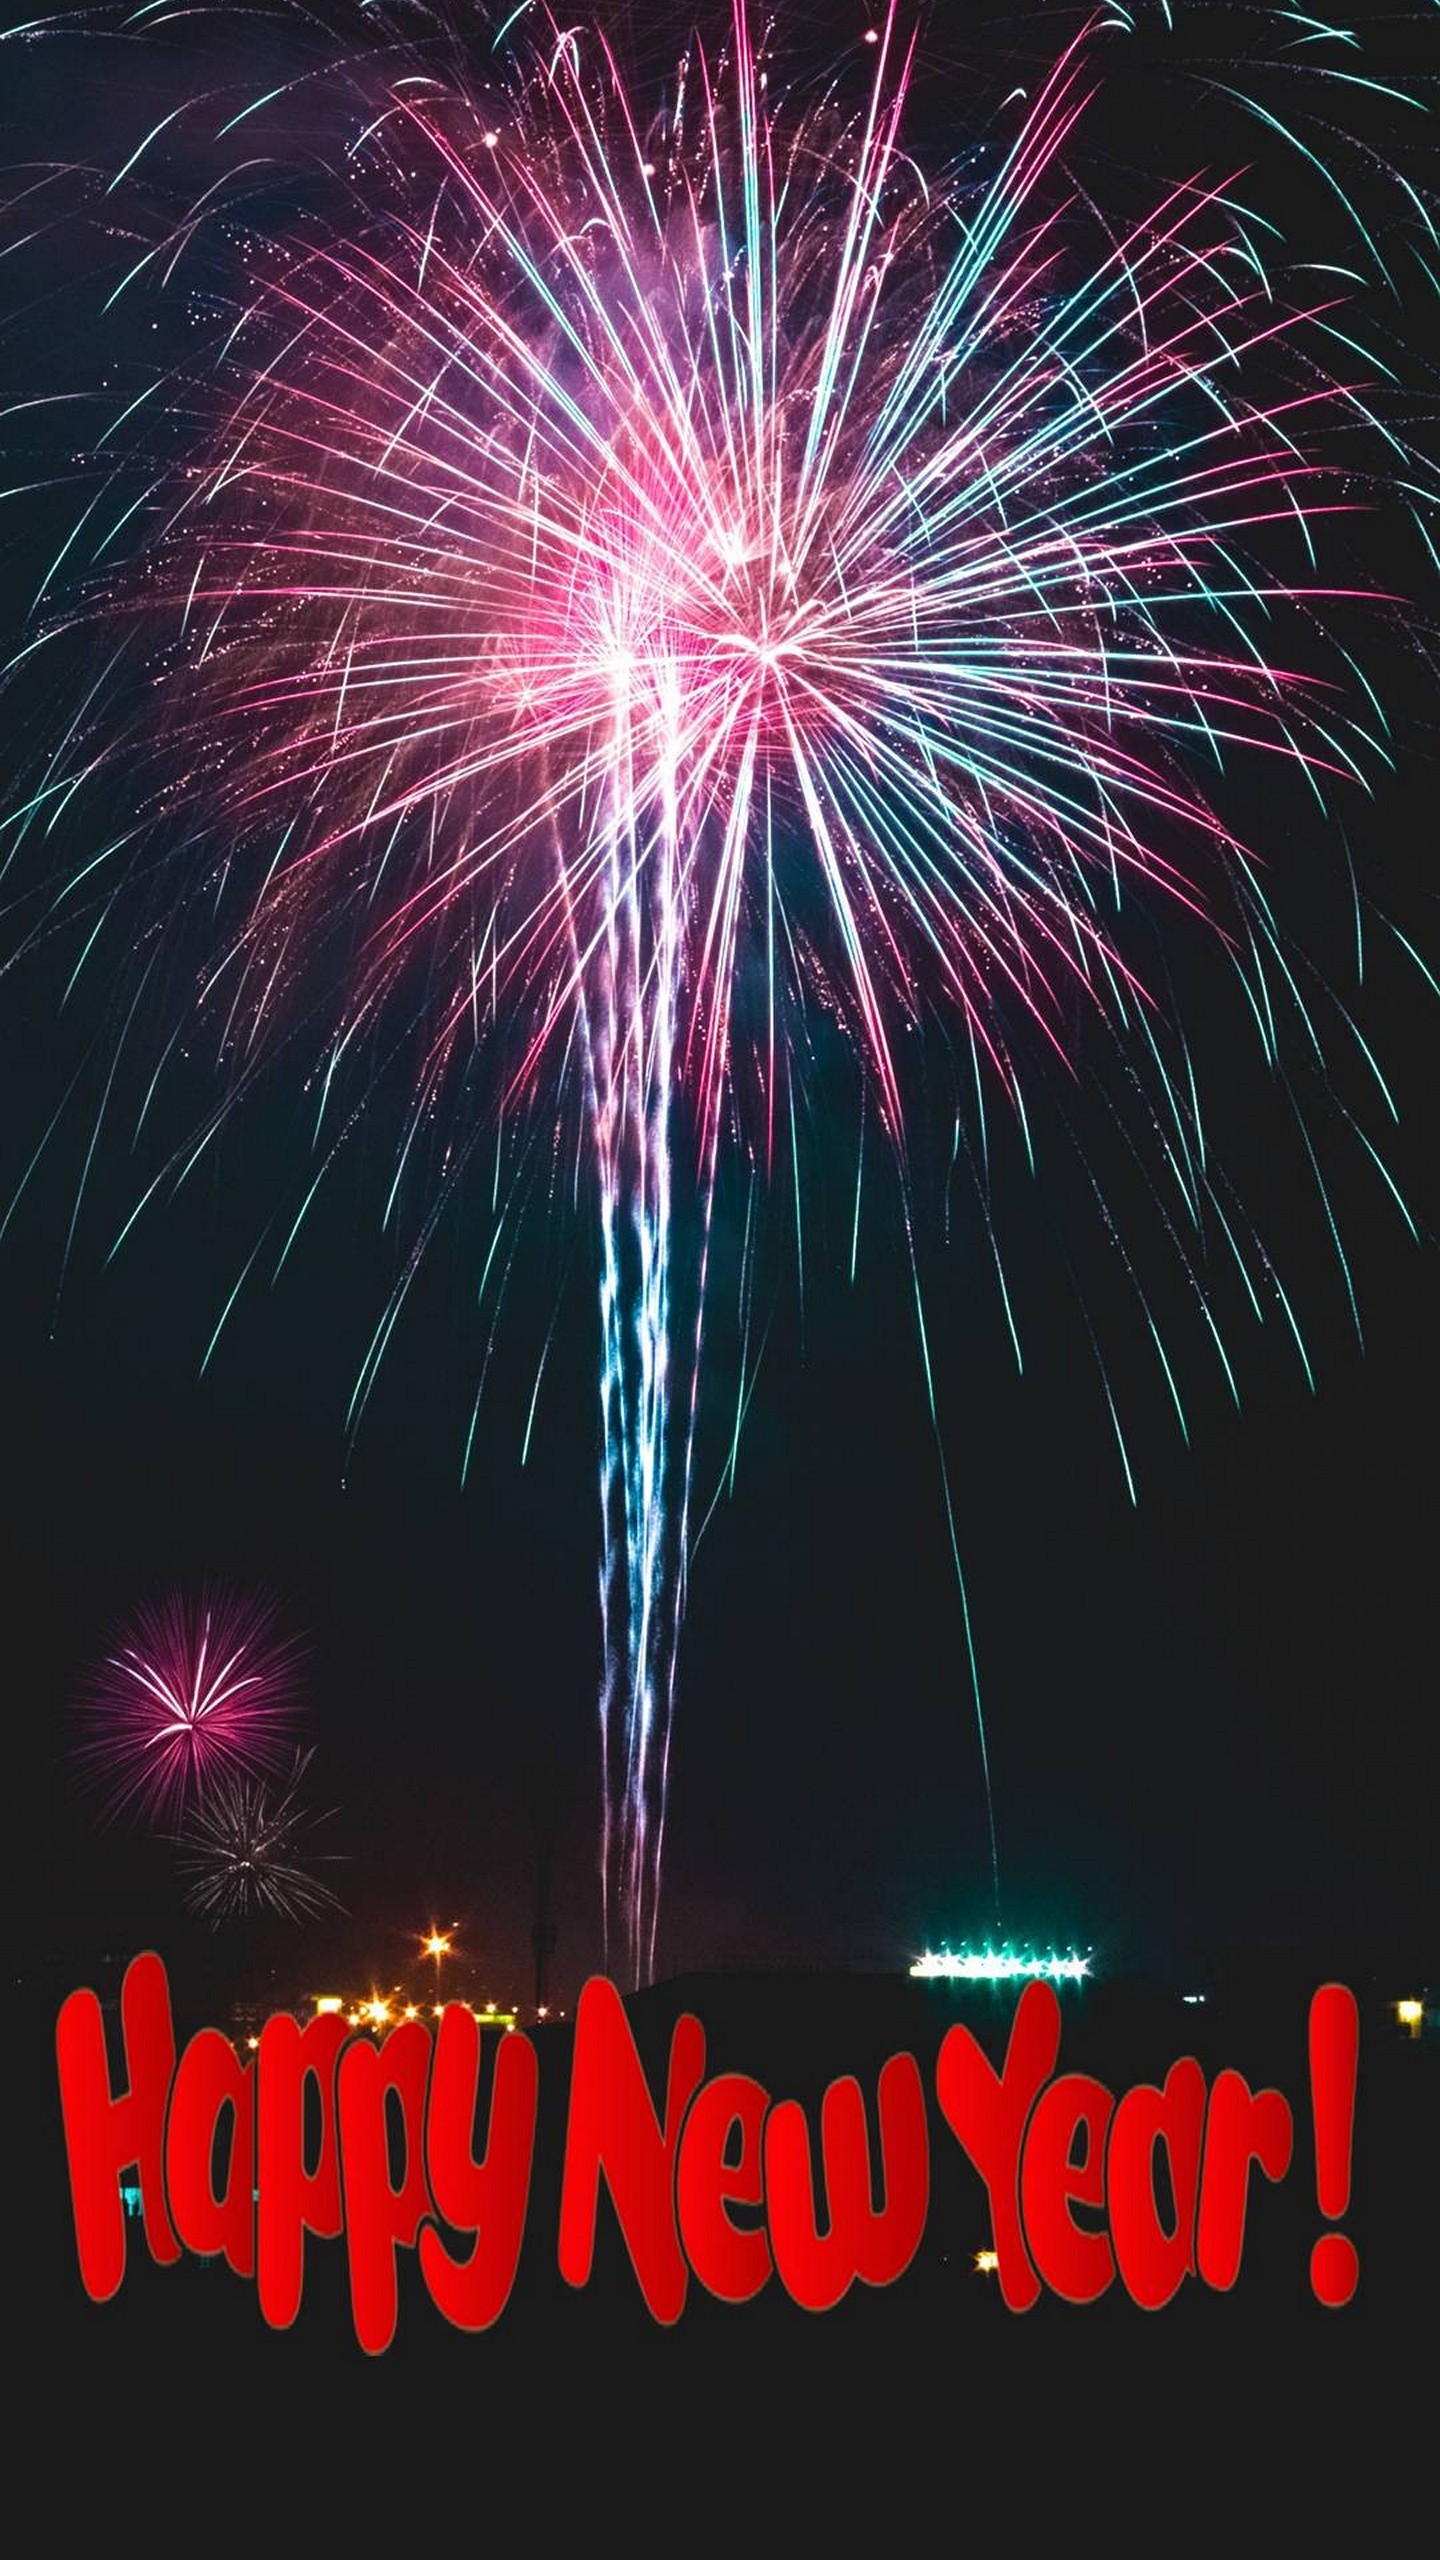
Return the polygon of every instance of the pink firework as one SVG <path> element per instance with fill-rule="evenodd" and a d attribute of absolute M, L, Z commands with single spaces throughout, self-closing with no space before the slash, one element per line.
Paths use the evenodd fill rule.
<path fill-rule="evenodd" d="M 133 1814 L 151 1824 L 174 1823 L 222 1785 L 275 1773 L 287 1765 L 302 1707 L 302 1649 L 279 1629 L 274 1605 L 265 1598 L 205 1586 L 197 1591 L 174 1590 L 146 1606 L 98 1664 L 78 1705 L 87 1731 L 76 1758 L 104 1792 L 110 1815 Z"/>

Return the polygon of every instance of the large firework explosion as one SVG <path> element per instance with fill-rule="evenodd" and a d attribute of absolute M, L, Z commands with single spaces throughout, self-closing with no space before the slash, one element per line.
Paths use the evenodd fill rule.
<path fill-rule="evenodd" d="M 1188 1047 L 1169 1005 L 1164 940 L 1198 918 L 1226 950 L 1273 1065 L 1284 1011 L 1314 1030 L 1236 801 L 1243 767 L 1288 766 L 1320 811 L 1368 770 L 1379 724 L 1366 688 L 1318 636 L 1341 580 L 1318 567 L 1320 521 L 1403 449 L 1373 419 L 1340 274 L 1294 271 L 1227 171 L 1183 172 L 1141 218 L 1112 223 L 1069 176 L 1107 29 L 1092 21 L 957 172 L 922 169 L 907 148 L 914 33 L 891 7 L 821 96 L 793 101 L 744 0 L 712 44 L 690 41 L 658 107 L 642 107 L 603 34 L 522 10 L 494 48 L 393 51 L 383 32 L 260 95 L 188 97 L 130 149 L 106 190 L 140 191 L 179 131 L 243 155 L 143 222 L 113 295 L 182 290 L 208 233 L 226 234 L 244 282 L 198 361 L 128 404 L 119 439 L 150 438 L 124 537 L 133 566 L 65 605 L 65 620 L 114 618 L 115 656 L 20 819 L 45 824 L 96 764 L 113 766 L 122 702 L 167 779 L 60 903 L 137 867 L 150 885 L 146 973 L 175 904 L 222 919 L 199 989 L 229 1072 L 223 1101 L 173 1170 L 193 1164 L 271 1050 L 311 1026 L 320 1178 L 364 1106 L 366 1075 L 406 1058 L 413 1091 L 395 1177 L 443 1129 L 441 1182 L 355 1389 L 361 1410 L 443 1198 L 518 1124 L 549 1159 L 551 1191 L 592 1200 L 599 1238 L 603 1882 L 609 1949 L 638 1979 L 653 1963 L 715 1185 L 731 1150 L 764 1178 L 794 1144 L 795 1102 L 820 1020 L 845 1036 L 910 1206 L 914 1077 L 934 1026 L 970 1076 L 981 1137 L 998 1098 L 1023 1129 L 1036 1068 L 1068 1077 L 1095 1024 L 1136 1091 L 1160 1214 L 1229 1375 L 1201 1265 L 1218 1234 L 1256 1307 L 1285 1291 L 1209 1157 Z M 246 174 L 324 123 L 325 207 L 246 219 Z"/>

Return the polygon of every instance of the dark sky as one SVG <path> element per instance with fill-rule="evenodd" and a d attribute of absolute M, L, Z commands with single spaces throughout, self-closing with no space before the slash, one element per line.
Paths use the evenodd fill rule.
<path fill-rule="evenodd" d="M 300 1105 L 281 1075 L 232 1125 L 207 1171 L 106 1266 L 107 1242 L 150 1171 L 118 1124 L 98 1154 L 58 1301 L 67 1227 L 107 1061 L 108 1013 L 85 988 L 60 1012 L 70 944 L 29 957 L 0 978 L 5 1198 L 78 1069 L 80 1082 L 0 1248 L 0 1389 L 9 1519 L 2 1551 L 11 1791 L 9 1944 L 32 1955 L 204 1949 L 161 1844 L 97 1827 L 68 1760 L 67 1700 L 115 1622 L 159 1585 L 211 1573 L 273 1589 L 314 1646 L 314 1795 L 349 1918 L 305 1937 L 259 1929 L 218 1942 L 227 1979 L 275 1967 L 302 1987 L 327 1963 L 390 1978 L 427 1921 L 455 1919 L 494 1993 L 524 1990 L 533 1887 L 532 1800 L 557 1805 L 558 1996 L 598 1963 L 594 1311 L 589 1237 L 540 1221 L 521 1244 L 466 1490 L 458 1469 L 486 1328 L 473 1306 L 482 1227 L 462 1210 L 441 1229 L 346 1468 L 345 1404 L 395 1269 L 378 1225 L 383 1139 L 340 1178 L 279 1287 L 245 1293 L 203 1378 L 203 1350 L 253 1241 L 306 1164 Z M 1291 1041 L 1295 1089 L 1334 1197 L 1360 1305 L 1362 1348 L 1288 1095 L 1271 1079 L 1214 956 L 1180 935 L 1170 953 L 1216 1144 L 1291 1290 L 1317 1372 L 1311 1394 L 1278 1311 L 1256 1328 L 1215 1275 L 1243 1397 L 1237 1413 L 1145 1199 L 1134 1201 L 1100 1045 L 1072 1091 L 1037 1099 L 1038 1182 L 1003 1141 L 998 1204 L 1027 1361 L 1017 1378 L 975 1209 L 924 1171 L 917 1182 L 921 1278 L 990 1735 L 1005 1926 L 1018 1936 L 1089 1944 L 1112 1967 L 1183 1966 L 1205 1951 L 1262 1938 L 1427 1948 L 1433 1923 L 1435 1450 L 1440 1414 L 1440 1268 L 1430 1236 L 1413 1246 L 1347 1131 L 1365 1081 L 1342 1054 L 1328 1092 Z M 784 1179 L 775 1185 L 759 1305 L 769 1335 L 734 1478 L 696 1554 L 682 1659 L 659 1969 L 753 1962 L 898 1967 L 925 1941 L 992 1925 L 984 1804 L 959 1605 L 894 1189 L 876 1163 L 854 1284 L 847 1273 L 854 1083 L 820 1044 L 812 1089 L 803 1295 Z M 1388 1151 L 1423 1223 L 1431 1222 L 1440 1009 L 1382 924 L 1371 922 L 1365 987 L 1355 993 L 1345 863 L 1318 814 L 1236 772 L 1226 813 L 1265 853 L 1287 923 L 1380 1051 L 1403 1114 Z M 1426 611 L 1346 623 L 1385 686 L 1397 767 L 1344 805 L 1357 876 L 1434 963 L 1432 590 Z M 25 53 L 1 158 L 123 156 L 144 126 L 141 69 L 76 46 Z M 5 397 L 153 351 L 101 335 L 75 249 L 44 242 L 6 267 Z M 1123 195 L 1144 176 L 1137 99 L 1179 96 L 1172 57 L 1138 51 L 1097 134 L 1091 176 Z M 0 521 L 5 628 L 12 632 L 75 502 L 73 485 Z M 1123 1241 L 1173 1336 L 1192 1440 L 1184 1446 L 1135 1295 L 1089 1195 L 1084 1162 L 1101 1169 Z M 949 148 L 975 83 L 951 24 L 928 55 L 916 111 Z M 734 1399 L 733 1331 L 721 1297 L 703 1419 L 705 1508 Z M 987 81 L 1026 65 L 1058 12 L 967 29 Z M 1371 575 L 1419 595 L 1418 555 L 1378 516 L 1361 537 Z M 7 766 L 31 771 L 38 719 L 63 725 L 63 699 L 13 692 Z M 1418 297 L 1385 315 L 1418 378 L 1435 330 Z M 918 1131 L 939 1161 L 949 1152 L 945 1073 L 934 1066 Z M 1262 161 L 1255 180 L 1332 238 L 1293 174 Z M 1132 1505 L 1107 1414 L 1093 1326 L 1138 1477 Z M 175 1126 L 206 1107 L 200 1058 L 175 1077 Z M 518 1463 L 537 1361 L 555 1319 L 527 1466 Z M 722 1193 L 719 1267 L 733 1261 L 742 1201 Z M 30 425 L 52 458 L 65 471 L 74 430 Z M 7 956 L 28 921 L 21 896 L 4 917 Z M 172 1018 L 136 1028 L 155 1055 Z"/>

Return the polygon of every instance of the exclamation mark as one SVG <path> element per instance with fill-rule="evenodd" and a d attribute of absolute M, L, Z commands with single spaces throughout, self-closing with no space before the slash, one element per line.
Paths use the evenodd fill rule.
<path fill-rule="evenodd" d="M 1317 1990 L 1310 2005 L 1309 2050 L 1318 2202 L 1327 2219 L 1335 2221 L 1347 2211 L 1350 2200 L 1352 2139 L 1358 2055 L 1358 2012 L 1353 1994 L 1343 1986 L 1331 1983 Z M 1352 2298 L 1358 2279 L 1358 2255 L 1352 2242 L 1341 2232 L 1329 2231 L 1316 2240 L 1311 2255 L 1311 2282 L 1315 2294 L 1326 2307 L 1340 2307 Z"/>

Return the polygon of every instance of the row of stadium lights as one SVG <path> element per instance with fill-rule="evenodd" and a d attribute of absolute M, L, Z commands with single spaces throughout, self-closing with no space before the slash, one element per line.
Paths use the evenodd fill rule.
<path fill-rule="evenodd" d="M 1048 1952 L 1044 1956 L 1008 1948 L 996 1949 L 988 1945 L 982 1950 L 928 1951 L 909 1967 L 911 1978 L 1001 1982 L 1044 1978 L 1054 1981 L 1080 1981 L 1089 1977 L 1090 1954 Z"/>

